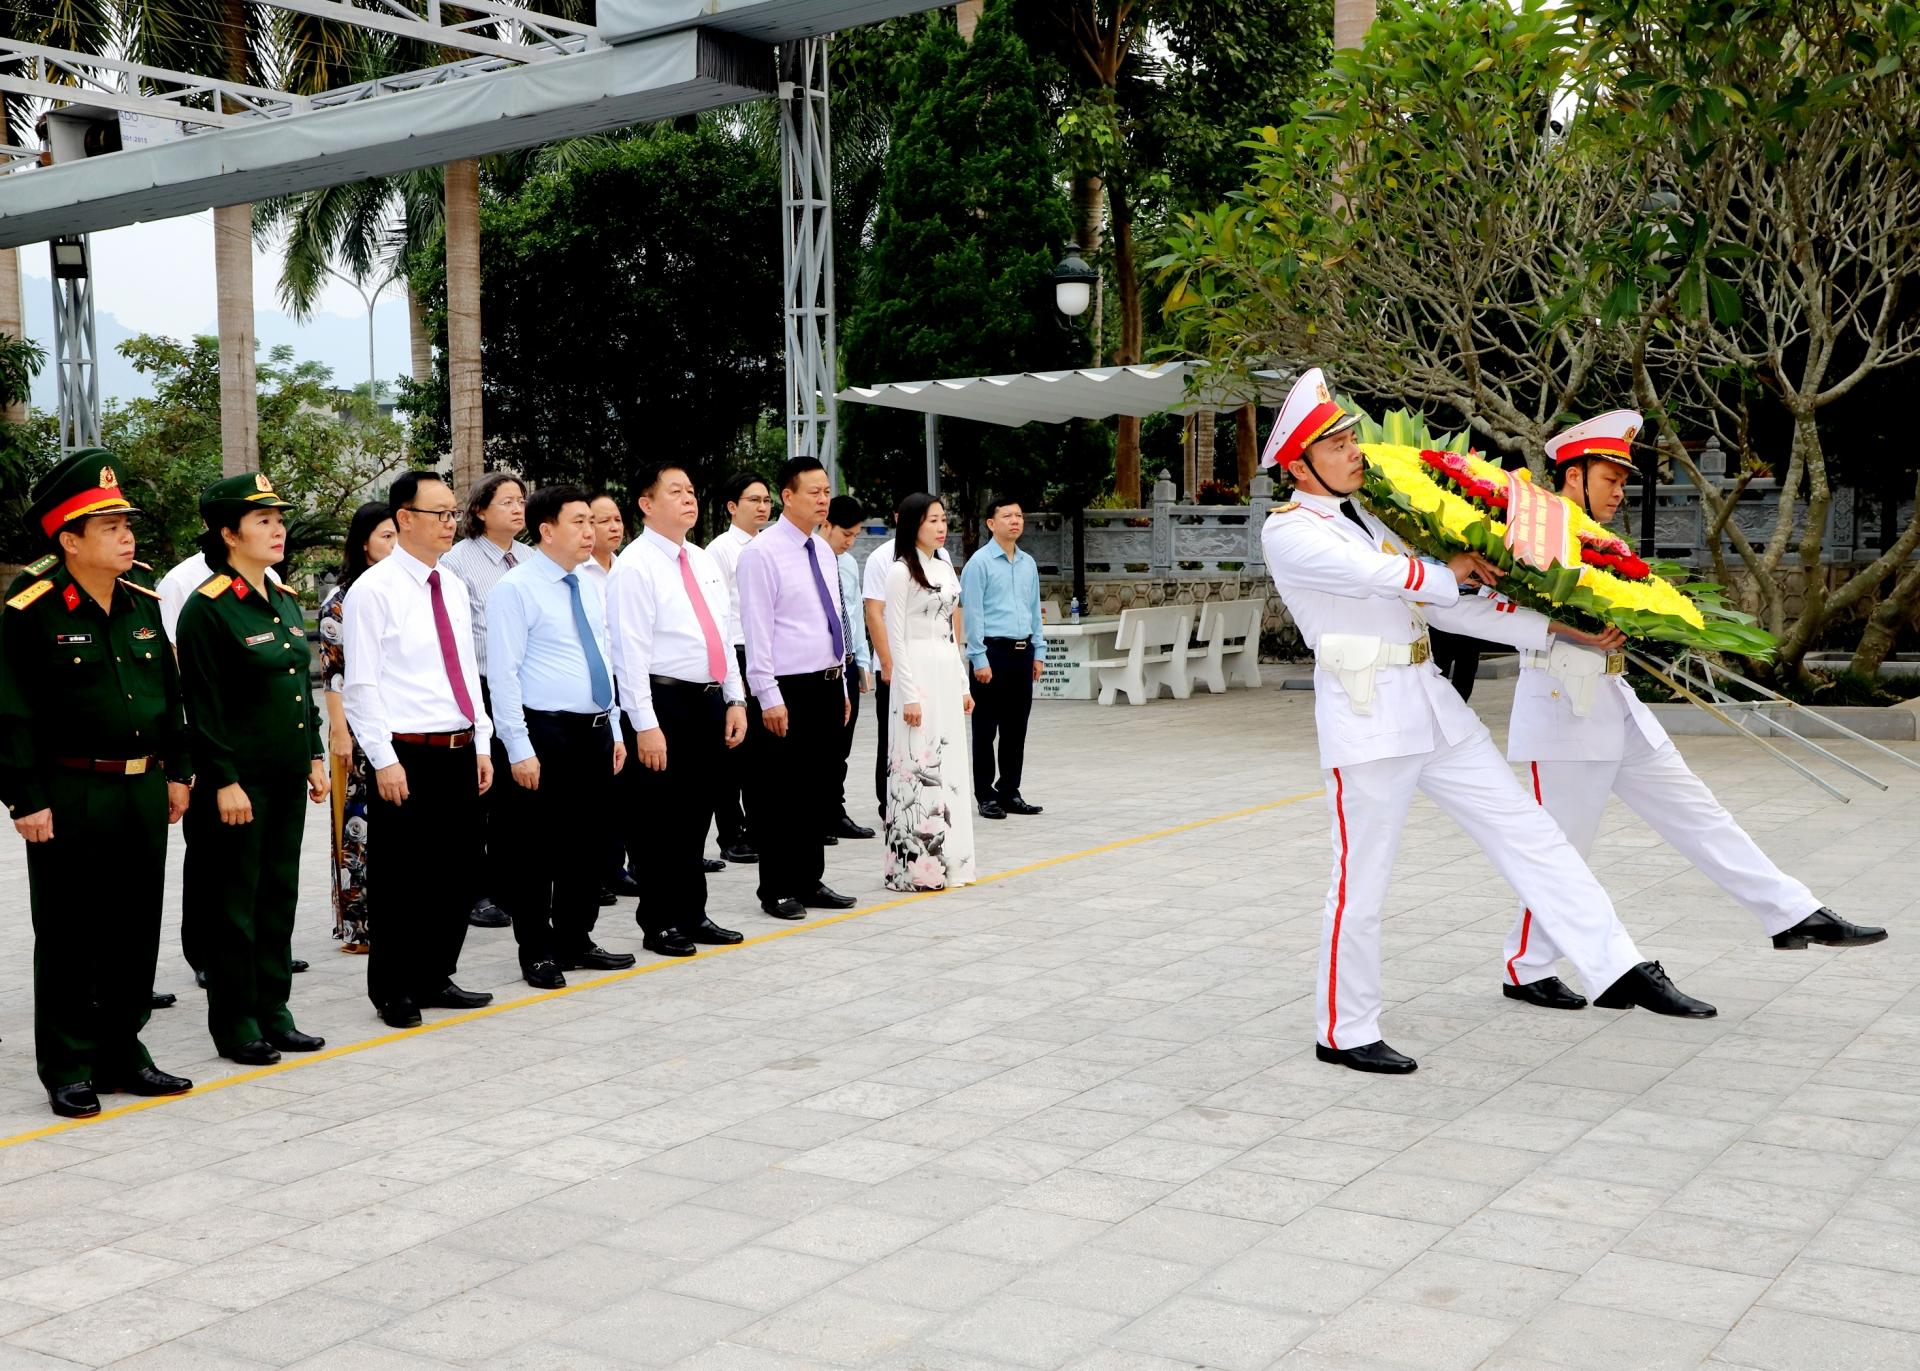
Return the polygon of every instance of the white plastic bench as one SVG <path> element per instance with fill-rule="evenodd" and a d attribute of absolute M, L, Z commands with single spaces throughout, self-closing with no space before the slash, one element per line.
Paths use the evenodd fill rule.
<path fill-rule="evenodd" d="M 1211 693 L 1224 693 L 1235 679 L 1250 688 L 1258 688 L 1261 682 L 1258 664 L 1260 620 L 1264 605 L 1258 598 L 1223 602 L 1206 602 L 1202 607 L 1194 639 L 1198 652 L 1188 655 L 1189 681 L 1205 684 Z"/>
<path fill-rule="evenodd" d="M 1190 698 L 1191 688 L 1185 664 L 1193 618 L 1193 606 L 1125 609 L 1121 614 L 1114 649 L 1126 655 L 1089 661 L 1088 665 L 1100 684 L 1099 704 L 1111 705 L 1117 693 L 1124 691 L 1132 705 L 1140 705 L 1157 697 L 1163 685 L 1178 699 Z"/>

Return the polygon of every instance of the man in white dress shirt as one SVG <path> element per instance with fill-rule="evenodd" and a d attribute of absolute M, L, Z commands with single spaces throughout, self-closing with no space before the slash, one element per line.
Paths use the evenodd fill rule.
<path fill-rule="evenodd" d="M 679 466 L 664 464 L 641 470 L 636 485 L 645 527 L 618 558 L 610 583 L 609 614 L 630 758 L 626 769 L 633 851 L 649 854 L 636 915 L 647 950 L 666 956 L 693 956 L 699 944 L 726 945 L 742 942 L 742 934 L 715 925 L 708 916 L 703 844 L 728 751 L 738 749 L 748 730 L 742 675 L 727 642 L 732 619 L 725 580 L 712 556 L 686 540 L 700 513 L 690 476 Z"/>
<path fill-rule="evenodd" d="M 342 706 L 376 776 L 370 808 L 367 872 L 369 916 L 380 930 L 368 959 L 368 994 L 384 1021 L 397 1029 L 418 1025 L 420 1006 L 472 1009 L 491 1002 L 491 994 L 461 990 L 454 982 L 479 862 L 479 804 L 493 782 L 490 717 L 481 705 L 468 595 L 459 578 L 437 567 L 452 539 L 459 508 L 450 487 L 436 473 L 408 472 L 395 481 L 388 496 L 398 532 L 394 552 L 356 579 L 343 605 L 347 663 Z"/>
<path fill-rule="evenodd" d="M 1365 464 L 1350 415 L 1332 399 L 1321 371 L 1309 368 L 1288 396 L 1263 455 L 1263 464 L 1283 469 L 1295 481 L 1297 497 L 1275 508 L 1262 530 L 1263 549 L 1276 586 L 1315 657 L 1316 722 L 1332 833 L 1333 862 L 1316 983 L 1318 1060 L 1362 1071 L 1404 1074 L 1417 1064 L 1386 1044 L 1381 1035 L 1380 935 L 1382 906 L 1409 805 L 1416 791 L 1425 792 L 1461 824 L 1533 910 L 1604 1008 L 1640 1007 L 1680 1017 L 1709 1017 L 1714 1007 L 1680 993 L 1657 963 L 1643 960 L 1599 884 L 1551 820 L 1522 792 L 1484 727 L 1431 663 L 1426 624 L 1540 651 L 1556 636 L 1610 648 L 1622 641 L 1617 631 L 1588 636 L 1529 610 L 1463 593 L 1463 587 L 1496 582 L 1499 571 L 1478 554 L 1462 552 L 1444 564 L 1417 556 L 1349 498 L 1362 484 Z"/>
<path fill-rule="evenodd" d="M 752 472 L 738 471 L 729 476 L 722 489 L 730 525 L 705 547 L 722 574 L 728 595 L 731 651 L 743 680 L 745 675 L 745 641 L 736 575 L 740 553 L 769 522 L 774 507 L 769 485 Z M 714 818 L 722 857 L 732 863 L 754 863 L 759 859 L 750 838 L 745 806 L 746 770 L 751 763 L 751 747 L 743 745 L 721 758 L 722 776 L 715 798 Z"/>
<path fill-rule="evenodd" d="M 837 557 L 839 602 L 847 652 L 846 664 L 850 710 L 838 753 L 838 813 L 826 816 L 826 840 L 832 845 L 842 838 L 870 839 L 876 831 L 853 820 L 846 804 L 845 786 L 848 765 L 860 710 L 860 696 L 873 690 L 872 654 L 867 635 L 860 567 L 850 551 L 865 515 L 861 504 L 849 495 L 834 496 L 821 535 Z M 884 718 L 879 722 L 883 735 L 886 727 Z"/>
<path fill-rule="evenodd" d="M 583 574 L 595 539 L 587 493 L 571 486 L 550 486 L 531 494 L 526 515 L 539 543 L 497 583 L 489 598 L 488 636 L 493 675 L 492 716 L 511 768 L 502 786 L 501 816 L 518 841 L 514 860 L 504 864 L 504 902 L 513 922 L 523 978 L 536 989 L 561 989 L 569 969 L 620 970 L 634 965 L 633 954 L 605 950 L 592 940 L 601 896 L 601 867 L 613 806 L 613 786 L 627 754 L 619 738 L 605 606 L 598 584 Z"/>
<path fill-rule="evenodd" d="M 608 583 L 616 557 L 625 542 L 624 518 L 616 498 L 605 491 L 592 496 L 590 504 L 593 534 L 593 554 L 579 565 L 578 572 L 583 578 L 595 581 L 600 588 L 603 604 L 608 598 Z M 603 904 L 614 902 L 606 896 L 638 897 L 639 888 L 631 873 L 640 867 L 638 853 L 628 854 L 625 819 L 616 817 L 609 821 L 607 866 L 603 879 Z M 724 863 L 713 862 L 706 869 L 723 869 Z M 625 791 L 616 787 L 616 797 Z"/>
<path fill-rule="evenodd" d="M 1658 834 L 1750 911 L 1778 949 L 1799 950 L 1812 943 L 1849 948 L 1883 941 L 1886 929 L 1854 925 L 1823 905 L 1805 884 L 1779 869 L 1695 775 L 1624 677 L 1625 653 L 1603 654 L 1571 644 L 1555 644 L 1548 652 L 1526 652 L 1512 707 L 1508 759 L 1525 765 L 1532 793 L 1583 857 L 1591 850 L 1610 794 L 1617 794 Z M 1644 421 L 1635 410 L 1615 410 L 1578 424 L 1547 441 L 1546 452 L 1561 492 L 1603 525 L 1617 515 L 1634 469 L 1630 448 Z M 1552 974 L 1560 950 L 1523 904 L 1505 941 L 1502 994 L 1543 1007 L 1576 1010 L 1588 1002 Z"/>
<path fill-rule="evenodd" d="M 530 551 L 516 541 L 526 527 L 526 491 L 521 481 L 510 473 L 496 472 L 481 478 L 468 494 L 459 540 L 445 555 L 441 564 L 464 582 L 473 611 L 474 652 L 481 680 L 481 706 L 491 712 L 486 605 L 495 584 Z M 482 820 L 488 831 L 483 839 L 486 855 L 479 898 L 469 920 L 474 927 L 507 927 L 508 917 L 494 899 L 510 880 L 503 868 L 510 844 L 496 841 L 492 830 L 505 793 L 504 784 L 482 802 Z M 493 756 L 496 770 L 504 772 L 509 762 L 496 735 Z"/>

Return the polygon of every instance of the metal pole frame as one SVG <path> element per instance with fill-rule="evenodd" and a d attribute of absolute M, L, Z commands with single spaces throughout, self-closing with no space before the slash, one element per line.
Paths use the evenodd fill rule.
<path fill-rule="evenodd" d="M 827 470 L 832 490 L 842 489 L 837 458 L 837 365 L 833 262 L 831 148 L 827 70 L 828 38 L 822 35 L 785 44 L 779 49 L 780 78 L 782 197 L 782 241 L 785 311 L 787 453 L 818 457 Z"/>
<path fill-rule="evenodd" d="M 91 265 L 90 235 L 80 236 L 85 275 L 76 279 L 61 278 L 56 265 L 53 290 L 58 425 L 62 455 L 101 444 L 101 407 L 95 308 Z M 49 243 L 50 257 L 56 245 Z"/>

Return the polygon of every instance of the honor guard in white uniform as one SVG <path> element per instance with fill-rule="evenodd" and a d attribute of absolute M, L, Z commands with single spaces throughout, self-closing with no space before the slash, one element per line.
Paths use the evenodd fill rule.
<path fill-rule="evenodd" d="M 1321 371 L 1313 369 L 1293 387 L 1263 454 L 1263 465 L 1284 468 L 1296 482 L 1297 498 L 1274 509 L 1261 533 L 1266 560 L 1277 588 L 1315 657 L 1316 721 L 1332 829 L 1333 864 L 1316 982 L 1319 1059 L 1363 1071 L 1407 1073 L 1417 1064 L 1382 1041 L 1379 939 L 1383 901 L 1408 808 L 1417 789 L 1436 801 L 1479 843 L 1501 874 L 1524 898 L 1601 1005 L 1693 1017 L 1710 1017 L 1716 1010 L 1677 991 L 1657 963 L 1644 961 L 1599 884 L 1558 829 L 1520 788 L 1483 726 L 1430 662 L 1426 624 L 1542 652 L 1555 636 L 1614 647 L 1620 635 L 1589 636 L 1508 603 L 1464 593 L 1462 588 L 1497 580 L 1498 570 L 1476 554 L 1463 552 L 1444 564 L 1412 554 L 1377 520 L 1346 498 L 1361 485 L 1364 463 L 1349 415 L 1332 399 Z"/>
<path fill-rule="evenodd" d="M 1780 870 L 1693 774 L 1658 722 L 1624 678 L 1625 652 L 1604 652 L 1563 639 L 1546 651 L 1524 651 L 1511 716 L 1508 758 L 1525 766 L 1531 791 L 1583 858 L 1591 849 L 1610 793 L 1616 794 L 1660 836 L 1752 913 L 1778 949 L 1804 949 L 1810 942 L 1853 947 L 1885 940 L 1885 929 L 1853 925 L 1829 910 L 1799 881 Z M 1640 413 L 1618 409 L 1576 425 L 1549 440 L 1545 447 L 1561 492 L 1603 525 L 1618 513 L 1632 472 L 1631 444 L 1643 424 Z M 1562 949 L 1523 902 L 1504 947 L 1502 988 L 1505 996 L 1549 1008 L 1580 1009 L 1587 1002 L 1551 973 Z"/>

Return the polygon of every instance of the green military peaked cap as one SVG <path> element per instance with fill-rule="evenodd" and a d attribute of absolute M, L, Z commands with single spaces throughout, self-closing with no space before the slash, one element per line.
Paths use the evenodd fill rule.
<path fill-rule="evenodd" d="M 204 520 L 211 529 L 218 520 L 256 509 L 291 509 L 296 507 L 276 494 L 269 478 L 263 473 L 251 473 L 224 478 L 206 487 L 200 499 L 200 510 Z"/>
<path fill-rule="evenodd" d="M 51 539 L 62 529 L 94 515 L 135 513 L 139 511 L 122 494 L 114 468 L 115 455 L 101 447 L 75 450 L 35 485 L 31 495 L 25 523 L 33 534 Z"/>

